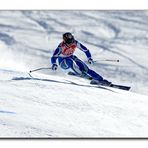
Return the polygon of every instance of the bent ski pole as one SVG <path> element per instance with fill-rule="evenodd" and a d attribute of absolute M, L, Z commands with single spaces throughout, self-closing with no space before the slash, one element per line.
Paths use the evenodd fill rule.
<path fill-rule="evenodd" d="M 29 71 L 29 73 L 36 71 L 42 70 L 45 69 L 51 69 L 51 67 L 47 67 L 49 68 L 40 68 L 32 70 Z"/>

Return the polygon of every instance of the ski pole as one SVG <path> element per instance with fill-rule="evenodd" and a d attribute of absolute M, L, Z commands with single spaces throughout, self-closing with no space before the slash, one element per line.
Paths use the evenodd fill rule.
<path fill-rule="evenodd" d="M 106 61 L 115 62 L 119 62 L 119 60 L 115 60 L 107 59 L 101 59 L 103 60 L 99 59 L 101 60 L 95 60 L 94 62 L 102 61 Z"/>
<path fill-rule="evenodd" d="M 49 68 L 40 68 L 32 70 L 29 71 L 29 73 L 36 71 L 42 70 L 45 69 L 51 69 L 51 67 L 47 67 Z"/>

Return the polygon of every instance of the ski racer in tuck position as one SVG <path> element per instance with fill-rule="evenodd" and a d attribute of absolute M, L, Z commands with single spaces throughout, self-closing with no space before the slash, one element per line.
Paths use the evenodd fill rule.
<path fill-rule="evenodd" d="M 58 58 L 58 62 L 61 68 L 66 70 L 67 69 L 71 68 L 74 72 L 75 74 L 79 76 L 84 77 L 90 76 L 93 79 L 98 81 L 98 84 L 106 85 L 110 85 L 112 83 L 108 81 L 104 79 L 103 78 L 103 77 L 91 69 L 82 61 L 76 56 L 75 57 L 74 53 L 77 47 L 78 48 L 86 54 L 88 61 L 89 64 L 93 64 L 94 62 L 91 55 L 90 51 L 82 44 L 79 41 L 75 40 L 74 36 L 69 32 L 67 32 L 63 34 L 63 40 L 58 46 L 55 50 L 52 57 L 51 56 L 52 70 L 57 70 L 58 65 L 57 64 L 57 60 Z"/>

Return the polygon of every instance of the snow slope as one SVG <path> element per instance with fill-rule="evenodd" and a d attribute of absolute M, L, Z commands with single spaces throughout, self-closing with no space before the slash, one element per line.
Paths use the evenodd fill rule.
<path fill-rule="evenodd" d="M 0 137 L 66 137 L 148 137 L 148 85 L 147 87 L 148 79 L 148 64 L 147 51 L 148 17 L 148 11 L 78 11 L 0 11 L 0 130 L 1 128 Z M 61 40 L 62 32 L 71 31 L 75 36 L 79 40 L 89 48 L 92 54 L 94 60 L 98 60 L 91 68 L 98 72 L 106 78 L 117 84 L 123 84 L 133 86 L 130 92 L 117 89 L 101 87 L 95 87 L 90 85 L 88 80 L 77 78 L 67 75 L 65 71 L 59 69 L 55 72 L 48 70 L 44 70 L 33 73 L 33 78 L 29 77 L 28 72 L 29 70 L 40 67 L 48 67 L 51 65 L 50 60 L 54 50 Z M 77 50 L 76 53 L 82 60 L 86 61 L 86 57 L 81 51 Z M 100 61 L 103 59 L 119 59 L 120 63 Z"/>

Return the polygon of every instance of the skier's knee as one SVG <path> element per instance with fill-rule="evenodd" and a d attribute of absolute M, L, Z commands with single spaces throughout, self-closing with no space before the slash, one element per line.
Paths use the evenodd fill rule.
<path fill-rule="evenodd" d="M 61 68 L 64 69 L 69 69 L 70 67 L 64 59 L 60 64 Z"/>

